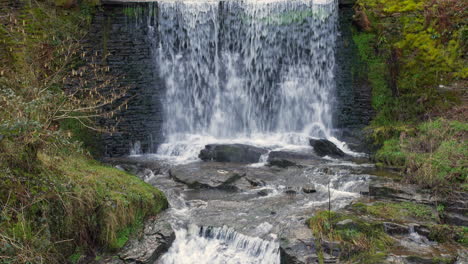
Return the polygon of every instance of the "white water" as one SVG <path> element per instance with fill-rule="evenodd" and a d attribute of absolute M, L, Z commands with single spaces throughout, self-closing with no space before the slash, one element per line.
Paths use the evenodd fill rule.
<path fill-rule="evenodd" d="M 158 2 L 156 11 L 149 16 L 152 21 L 148 23 L 155 41 L 154 57 L 160 68 L 159 74 L 165 81 L 166 94 L 163 104 L 165 114 L 163 131 L 165 142 L 159 146 L 155 157 L 181 163 L 197 160 L 199 152 L 208 143 L 243 143 L 270 148 L 294 148 L 308 146 L 308 137 L 327 138 L 346 150 L 344 144 L 333 137 L 331 111 L 335 86 L 334 73 L 335 61 L 334 54 L 336 35 L 337 1 L 287 1 L 277 0 L 272 1 L 227 1 L 221 4 L 217 1 L 166 1 Z"/>
<path fill-rule="evenodd" d="M 158 263 L 167 264 L 223 264 L 227 263 L 232 264 L 272 264 L 279 263 L 280 259 L 279 248 L 279 243 L 274 241 L 267 241 L 259 238 L 246 236 L 238 233 L 231 228 L 224 227 L 220 228 L 204 228 L 192 225 L 185 229 L 178 229 L 176 232 L 176 239 L 168 252 L 160 259 Z"/>
<path fill-rule="evenodd" d="M 332 107 L 334 103 L 335 82 L 334 78 L 337 7 L 336 1 L 277 0 L 261 1 L 243 1 L 227 1 L 221 4 L 217 1 L 160 1 L 150 14 L 147 24 L 154 42 L 154 58 L 159 68 L 159 74 L 165 82 L 166 92 L 164 102 L 164 131 L 165 143 L 159 146 L 155 157 L 177 163 L 185 163 L 198 160 L 198 153 L 209 143 L 240 143 L 263 147 L 273 150 L 309 150 L 309 138 L 327 138 L 346 152 L 351 153 L 344 143 L 333 137 Z M 208 207 L 224 201 L 196 201 L 201 203 L 190 208 L 184 198 L 179 200 L 171 200 L 171 211 L 175 221 L 176 239 L 170 249 L 158 262 L 166 264 L 280 264 L 279 244 L 275 237 L 271 236 L 271 241 L 262 239 L 278 224 L 269 214 L 248 237 L 226 226 L 208 229 L 188 223 L 192 220 L 192 210 Z M 334 175 L 330 199 L 337 209 L 358 196 L 354 189 L 364 181 L 355 181 L 344 186 Z M 313 201 L 299 200 L 291 208 L 297 206 L 299 211 L 320 206 L 330 200 L 324 195 L 329 186 L 317 184 L 317 196 Z M 265 201 L 282 197 L 289 186 L 267 185 L 273 192 L 267 196 L 254 199 L 254 203 L 259 200 Z M 239 222 L 246 221 L 248 212 L 243 212 L 240 207 L 233 217 Z M 141 153 L 139 144 L 134 144 L 132 155 Z M 262 156 L 257 166 L 261 166 L 266 162 L 267 156 Z M 230 212 L 218 211 L 218 216 Z M 280 219 L 289 219 L 287 214 Z M 156 177 L 149 174 L 148 179 Z"/>

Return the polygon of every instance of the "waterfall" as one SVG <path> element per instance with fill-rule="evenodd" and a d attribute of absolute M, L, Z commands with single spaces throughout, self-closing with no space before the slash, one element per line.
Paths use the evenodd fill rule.
<path fill-rule="evenodd" d="M 158 147 L 157 155 L 163 158 L 175 158 L 184 161 L 197 159 L 199 152 L 207 143 L 232 142 L 266 146 L 277 145 L 307 145 L 308 137 L 333 138 L 331 111 L 334 101 L 335 80 L 334 75 L 335 60 L 334 56 L 336 35 L 337 2 L 333 0 L 294 0 L 234 1 L 161 1 L 156 3 L 149 15 L 147 24 L 154 40 L 153 54 L 159 69 L 157 73 L 164 82 L 166 94 L 162 100 L 164 111 L 163 135 L 165 143 Z"/>
<path fill-rule="evenodd" d="M 164 254 L 159 262 L 163 264 L 180 264 L 182 259 L 184 264 L 199 264 L 203 263 L 216 264 L 222 264 L 226 263 L 237 264 L 259 264 L 263 263 L 274 264 L 280 263 L 279 242 L 263 240 L 259 238 L 246 236 L 236 232 L 234 229 L 226 227 L 199 227 L 194 225 L 190 225 L 187 230 L 182 228 L 176 231 L 176 239 L 173 245 L 165 255 Z"/>

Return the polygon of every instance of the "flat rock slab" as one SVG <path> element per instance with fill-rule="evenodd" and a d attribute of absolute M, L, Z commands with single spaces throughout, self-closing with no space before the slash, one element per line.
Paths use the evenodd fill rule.
<path fill-rule="evenodd" d="M 325 162 L 325 160 L 318 157 L 312 153 L 304 153 L 289 151 L 271 151 L 268 156 L 267 162 L 271 166 L 276 166 L 282 168 L 297 166 L 313 165 L 318 162 Z"/>
<path fill-rule="evenodd" d="M 236 167 L 230 167 L 224 164 L 202 163 L 192 163 L 194 164 L 183 165 L 170 169 L 169 174 L 174 180 L 185 184 L 189 187 L 195 189 L 199 188 L 226 189 L 236 189 L 235 183 L 246 175 L 245 171 Z"/>
<path fill-rule="evenodd" d="M 239 163 L 255 163 L 259 162 L 261 155 L 265 154 L 268 152 L 266 149 L 260 148 L 253 146 L 241 144 L 211 144 L 204 147 L 206 148 L 202 150 L 199 155 L 199 158 L 204 161 L 228 162 Z"/>

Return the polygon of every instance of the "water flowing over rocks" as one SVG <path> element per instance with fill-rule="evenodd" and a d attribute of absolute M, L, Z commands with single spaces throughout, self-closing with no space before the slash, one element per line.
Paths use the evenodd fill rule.
<path fill-rule="evenodd" d="M 350 64 L 336 63 L 348 58 L 338 56 L 353 49 L 346 44 L 346 29 L 340 28 L 345 34 L 338 36 L 338 1 L 161 1 L 156 3 L 129 5 L 117 18 L 122 23 L 112 26 L 111 33 L 137 29 L 145 40 L 131 40 L 136 45 L 147 45 L 135 59 L 113 57 L 114 65 L 130 62 L 129 68 L 143 56 L 152 60 L 146 70 L 153 72 L 149 81 L 132 72 L 138 86 L 153 87 L 155 93 L 150 104 L 135 108 L 138 116 L 128 127 L 135 126 L 135 138 L 125 137 L 125 144 L 131 141 L 134 156 L 107 160 L 110 164 L 138 175 L 147 182 L 163 190 L 170 202 L 170 207 L 163 219 L 171 224 L 171 230 L 160 227 L 145 231 L 143 237 L 131 240 L 115 261 L 139 262 L 152 261 L 161 264 L 298 264 L 319 263 L 318 242 L 306 222 L 319 210 L 347 211 L 352 202 L 362 199 L 374 199 L 382 201 L 412 201 L 434 205 L 434 198 L 407 185 L 401 186 L 388 179 L 378 181 L 377 170 L 364 155 L 352 151 L 366 151 L 361 129 L 372 115 L 367 85 L 355 86 Z M 414 248 L 430 255 L 441 249 L 427 238 L 428 226 L 421 223 L 397 223 L 386 221 L 386 229 L 405 251 Z M 339 263 L 342 252 L 337 241 L 320 241 L 324 263 Z M 460 199 L 447 206 L 461 217 L 466 205 Z M 147 107 L 151 107 L 152 125 L 138 126 L 145 117 L 140 115 Z M 411 263 L 405 252 L 397 256 L 389 256 L 389 263 Z M 339 222 L 342 228 L 353 227 L 355 218 Z M 110 15 L 108 19 L 100 18 L 100 22 L 114 20 Z M 151 98 L 145 88 L 142 97 Z M 146 138 L 148 129 L 155 138 Z M 113 34 L 111 40 L 116 42 L 119 36 Z M 119 151 L 123 143 L 117 139 Z"/>

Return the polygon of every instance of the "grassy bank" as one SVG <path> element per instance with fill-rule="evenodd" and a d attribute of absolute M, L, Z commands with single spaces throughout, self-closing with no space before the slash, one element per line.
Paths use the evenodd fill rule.
<path fill-rule="evenodd" d="M 385 166 L 401 167 L 408 176 L 408 180 L 436 190 L 446 190 L 450 188 L 461 188 L 466 190 L 468 172 L 466 168 L 467 152 L 467 128 L 468 109 L 466 104 L 468 69 L 467 55 L 468 47 L 468 26 L 466 22 L 466 12 L 468 5 L 463 1 L 427 0 L 358 0 L 355 7 L 356 12 L 355 19 L 357 27 L 353 37 L 365 66 L 358 73 L 372 85 L 372 104 L 377 113 L 370 126 L 374 141 L 380 148 L 375 157 L 376 161 Z"/>
<path fill-rule="evenodd" d="M 128 231 L 138 222 L 150 216 L 155 215 L 167 207 L 167 200 L 161 192 L 132 175 L 98 163 L 88 156 L 70 148 L 58 151 L 50 151 L 54 148 L 46 148 L 38 153 L 33 166 L 27 168 L 17 164 L 25 164 L 26 160 L 18 160 L 22 155 L 23 151 L 19 145 L 5 139 L 0 145 L 0 187 L 2 191 L 0 195 L 0 206 L 2 207 L 0 229 L 0 263 L 65 263 L 68 257 L 77 252 L 84 254 L 96 249 L 113 250 L 122 247 L 128 239 Z"/>
<path fill-rule="evenodd" d="M 387 263 L 387 257 L 392 254 L 400 255 L 402 249 L 397 236 L 392 236 L 386 233 L 384 225 L 389 222 L 402 224 L 418 222 L 428 227 L 428 238 L 432 241 L 437 241 L 441 247 L 451 251 L 452 256 L 425 256 L 425 263 L 454 263 L 458 250 L 464 250 L 468 243 L 468 231 L 466 227 L 441 225 L 429 206 L 407 202 L 399 203 L 376 202 L 374 203 L 356 203 L 343 212 L 320 211 L 308 220 L 308 224 L 317 240 L 316 245 L 322 264 L 324 251 L 330 255 L 333 251 L 343 263 Z M 410 254 L 409 258 L 419 259 L 424 253 L 413 251 L 404 254 Z"/>
<path fill-rule="evenodd" d="M 0 6 L 0 220 L 0 264 L 25 263 L 76 263 L 84 255 L 93 255 L 100 250 L 111 251 L 123 246 L 131 234 L 137 232 L 145 218 L 155 215 L 168 206 L 166 198 L 161 192 L 134 176 L 96 162 L 89 153 L 96 150 L 90 148 L 99 133 L 113 132 L 111 127 L 101 127 L 97 125 L 96 118 L 111 118 L 118 107 L 115 103 L 126 89 L 116 90 L 111 80 L 115 79 L 99 61 L 88 54 L 82 47 L 97 1 L 47 1 L 25 1 L 1 1 Z"/>

